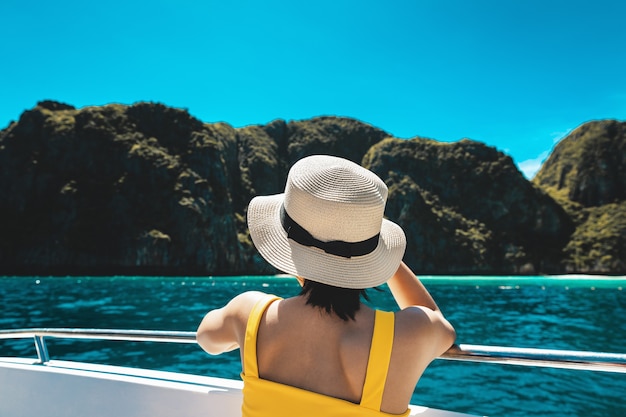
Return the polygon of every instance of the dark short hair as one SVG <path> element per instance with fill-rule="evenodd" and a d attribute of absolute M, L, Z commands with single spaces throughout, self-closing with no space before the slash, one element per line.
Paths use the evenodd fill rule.
<path fill-rule="evenodd" d="M 365 289 L 352 289 L 336 287 L 321 283 L 305 279 L 300 294 L 306 297 L 306 304 L 322 309 L 329 314 L 333 314 L 345 321 L 354 320 L 356 312 L 360 309 L 362 295 L 365 300 L 369 300 L 368 296 Z"/>

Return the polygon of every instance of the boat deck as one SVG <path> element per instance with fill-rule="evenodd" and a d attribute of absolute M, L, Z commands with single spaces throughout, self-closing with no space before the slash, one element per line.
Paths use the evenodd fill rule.
<path fill-rule="evenodd" d="M 52 417 L 107 417 L 116 416 L 133 417 L 137 416 L 164 417 L 228 417 L 241 415 L 242 381 L 169 372 L 54 360 L 41 364 L 32 359 L 28 360 L 17 358 L 0 358 L 0 416 L 23 417 L 41 416 Z M 411 416 L 428 417 L 467 417 L 470 415 L 411 405 Z"/>

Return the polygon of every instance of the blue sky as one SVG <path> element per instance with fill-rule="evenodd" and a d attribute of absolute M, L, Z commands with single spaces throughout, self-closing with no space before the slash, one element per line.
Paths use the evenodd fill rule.
<path fill-rule="evenodd" d="M 194 0 L 115 0 L 104 2 L 3 0 L 0 6 L 0 129 L 42 99 L 54 99 L 79 107 L 111 103 L 158 102 L 185 109 L 204 122 L 224 121 L 236 127 L 270 122 L 275 119 L 297 120 L 322 115 L 352 116 L 402 138 L 421 136 L 443 141 L 456 141 L 465 137 L 486 143 L 510 155 L 530 178 L 557 141 L 584 121 L 607 118 L 626 119 L 626 2 L 619 0 L 571 1 L 531 0 L 524 1 L 346 0 L 290 1 Z"/>

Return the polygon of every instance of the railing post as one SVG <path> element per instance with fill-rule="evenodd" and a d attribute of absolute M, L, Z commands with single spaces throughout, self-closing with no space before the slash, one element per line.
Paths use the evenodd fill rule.
<path fill-rule="evenodd" d="M 50 359 L 44 338 L 42 335 L 35 335 L 34 338 L 35 345 L 38 357 L 38 363 L 43 364 L 47 363 Z"/>

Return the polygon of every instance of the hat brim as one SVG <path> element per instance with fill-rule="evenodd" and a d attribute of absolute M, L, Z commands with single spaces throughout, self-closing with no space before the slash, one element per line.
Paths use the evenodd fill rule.
<path fill-rule="evenodd" d="M 288 238 L 279 218 L 284 199 L 284 193 L 276 195 L 255 197 L 249 204 L 247 215 L 250 233 L 255 246 L 264 259 L 281 271 L 310 280 L 341 288 L 361 289 L 375 287 L 384 283 L 395 273 L 403 257 L 406 245 L 406 239 L 401 226 L 383 218 L 378 245 L 374 251 L 366 255 L 347 258 L 326 253 L 322 249 L 302 245 Z"/>

